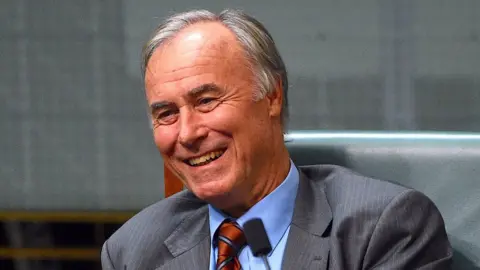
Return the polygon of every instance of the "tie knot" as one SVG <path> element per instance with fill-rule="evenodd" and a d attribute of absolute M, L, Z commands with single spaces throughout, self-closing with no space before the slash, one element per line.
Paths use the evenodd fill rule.
<path fill-rule="evenodd" d="M 237 223 L 233 221 L 227 221 L 223 223 L 219 226 L 218 237 L 218 247 L 226 245 L 227 248 L 232 249 L 230 255 L 236 255 L 246 243 L 246 239 L 244 235 L 243 231 Z"/>
<path fill-rule="evenodd" d="M 246 243 L 246 239 L 244 235 L 243 231 L 236 222 L 230 221 L 226 221 L 221 224 L 218 230 L 217 241 L 218 250 L 217 269 L 239 269 L 239 264 L 237 256 Z"/>

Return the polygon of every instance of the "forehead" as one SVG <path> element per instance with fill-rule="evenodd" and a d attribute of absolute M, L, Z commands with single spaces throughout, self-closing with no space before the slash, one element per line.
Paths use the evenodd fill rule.
<path fill-rule="evenodd" d="M 145 76 L 145 81 L 147 88 L 160 83 L 176 82 L 185 78 L 207 73 L 216 74 L 222 77 L 245 65 L 247 60 L 240 45 L 231 31 L 227 28 L 219 23 L 213 22 L 207 23 L 200 23 L 190 26 L 183 30 L 167 43 L 156 49 L 152 55 L 147 66 Z"/>

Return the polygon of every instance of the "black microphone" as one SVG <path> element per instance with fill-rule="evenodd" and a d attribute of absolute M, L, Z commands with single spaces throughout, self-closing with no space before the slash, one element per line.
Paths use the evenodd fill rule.
<path fill-rule="evenodd" d="M 250 247 L 252 252 L 255 257 L 261 257 L 264 263 L 267 270 L 271 269 L 266 256 L 271 252 L 272 248 L 270 243 L 262 220 L 258 218 L 254 218 L 246 222 L 243 226 L 244 232 L 246 237 L 247 243 Z"/>

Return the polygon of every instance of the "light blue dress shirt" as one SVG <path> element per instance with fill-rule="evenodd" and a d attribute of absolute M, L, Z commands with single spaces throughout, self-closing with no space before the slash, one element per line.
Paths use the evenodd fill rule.
<path fill-rule="evenodd" d="M 243 227 L 244 223 L 253 218 L 260 218 L 263 222 L 272 247 L 272 251 L 267 258 L 272 270 L 281 269 L 282 261 L 292 218 L 298 186 L 299 178 L 299 172 L 291 160 L 289 173 L 281 185 L 255 205 L 246 213 L 236 220 L 239 225 Z M 210 254 L 210 269 L 214 270 L 216 266 L 217 253 L 217 249 L 214 243 L 213 238 L 217 229 L 226 218 L 232 219 L 209 204 L 209 216 L 210 234 L 212 246 Z M 243 270 L 249 270 L 266 269 L 262 259 L 253 256 L 250 248 L 246 246 L 239 255 L 239 260 Z"/>

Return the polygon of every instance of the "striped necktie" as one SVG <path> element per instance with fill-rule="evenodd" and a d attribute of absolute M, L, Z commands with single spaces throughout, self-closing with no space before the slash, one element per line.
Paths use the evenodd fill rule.
<path fill-rule="evenodd" d="M 238 270 L 242 268 L 237 257 L 241 250 L 246 244 L 246 240 L 243 231 L 236 222 L 230 221 L 226 221 L 222 223 L 218 230 L 217 242 L 218 252 L 218 256 L 216 266 L 216 270 Z"/>

